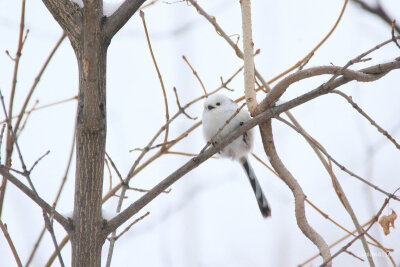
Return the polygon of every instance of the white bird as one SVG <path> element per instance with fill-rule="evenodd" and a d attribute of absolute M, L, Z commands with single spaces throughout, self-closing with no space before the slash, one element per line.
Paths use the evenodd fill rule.
<path fill-rule="evenodd" d="M 235 129 L 242 125 L 250 119 L 249 113 L 242 108 L 227 124 L 227 122 L 238 109 L 238 105 L 231 99 L 224 95 L 216 94 L 207 98 L 204 103 L 204 108 L 202 118 L 204 136 L 207 142 L 211 142 L 211 144 L 215 145 Z M 261 212 L 264 217 L 267 217 L 271 215 L 271 210 L 263 193 L 261 187 L 247 158 L 247 154 L 251 151 L 253 144 L 253 131 L 251 129 L 233 141 L 218 153 L 222 156 L 237 161 L 241 164 L 249 180 L 254 192 Z M 224 127 L 217 136 L 215 136 L 221 127 Z"/>

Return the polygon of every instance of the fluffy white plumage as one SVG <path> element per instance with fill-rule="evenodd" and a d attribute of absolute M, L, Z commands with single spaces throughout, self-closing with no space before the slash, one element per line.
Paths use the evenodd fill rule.
<path fill-rule="evenodd" d="M 203 125 L 203 133 L 206 140 L 210 141 L 222 126 L 223 128 L 222 132 L 211 141 L 217 142 L 217 143 L 233 130 L 237 128 L 242 124 L 248 121 L 250 117 L 247 111 L 243 109 L 225 126 L 227 120 L 238 110 L 238 106 L 234 101 L 222 94 L 216 94 L 207 98 L 207 99 L 204 103 L 204 107 L 202 119 Z M 230 144 L 220 151 L 221 156 L 241 161 L 243 157 L 245 158 L 252 148 L 253 144 L 253 130 L 251 129 L 244 135 L 236 139 Z"/>
<path fill-rule="evenodd" d="M 231 117 L 238 111 L 238 106 L 232 99 L 220 94 L 216 94 L 207 98 L 204 104 L 204 108 L 202 117 L 203 127 L 203 132 L 205 139 L 214 145 L 225 137 L 235 129 L 239 127 L 250 119 L 249 113 L 242 108 L 231 120 Z M 261 187 L 251 166 L 247 158 L 247 154 L 251 151 L 253 144 L 253 131 L 252 129 L 236 139 L 220 151 L 220 155 L 240 162 L 249 180 L 257 200 L 261 213 L 265 218 L 271 216 L 271 210 L 263 193 Z M 220 131 L 220 132 L 216 137 L 215 135 Z"/>

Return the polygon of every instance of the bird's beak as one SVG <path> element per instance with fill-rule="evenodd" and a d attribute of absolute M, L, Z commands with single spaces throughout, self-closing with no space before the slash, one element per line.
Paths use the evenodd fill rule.
<path fill-rule="evenodd" d="M 215 108 L 214 106 L 210 105 L 209 104 L 207 108 L 209 109 L 207 110 L 211 110 Z"/>

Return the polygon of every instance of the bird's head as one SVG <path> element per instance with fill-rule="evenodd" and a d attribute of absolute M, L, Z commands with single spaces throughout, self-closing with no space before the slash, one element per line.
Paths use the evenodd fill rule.
<path fill-rule="evenodd" d="M 236 104 L 233 100 L 226 96 L 221 94 L 215 94 L 210 96 L 205 100 L 204 105 L 204 112 L 212 112 L 225 110 L 235 108 Z"/>

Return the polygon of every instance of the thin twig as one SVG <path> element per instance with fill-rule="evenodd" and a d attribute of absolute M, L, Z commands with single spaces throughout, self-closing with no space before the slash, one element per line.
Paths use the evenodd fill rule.
<path fill-rule="evenodd" d="M 77 98 L 77 96 L 75 96 L 62 100 L 56 101 L 51 103 L 36 107 L 32 108 L 31 110 L 27 111 L 24 112 L 23 115 L 29 113 L 27 112 L 31 112 L 39 110 L 46 108 L 63 103 L 70 102 L 68 101 L 76 100 Z M 20 118 L 18 117 L 21 115 L 16 115 L 11 118 L 12 119 Z M 0 123 L 4 123 L 7 121 L 5 120 L 1 121 L 0 122 Z"/>
<path fill-rule="evenodd" d="M 31 173 L 36 165 L 45 157 L 50 153 L 50 150 L 48 150 L 48 151 L 36 160 L 28 172 Z"/>
<path fill-rule="evenodd" d="M 0 151 L 1 151 L 2 141 L 3 143 L 4 132 L 6 124 L 3 124 L 1 128 L 0 137 Z M 2 185 L 0 187 L 0 191 L 2 191 L 4 186 L 3 182 Z M 1 153 L 0 154 L 0 165 L 1 163 Z"/>
<path fill-rule="evenodd" d="M 379 217 L 391 198 L 392 197 L 387 197 L 389 198 L 386 198 L 383 204 L 371 223 L 365 230 L 354 238 L 348 243 L 344 246 L 337 252 L 333 255 L 327 260 L 323 262 L 320 266 L 320 267 L 324 267 L 325 266 L 333 260 L 333 259 L 346 250 L 357 240 L 367 233 L 376 222 L 378 221 Z M 400 188 L 397 188 L 392 195 L 393 196 Z"/>
<path fill-rule="evenodd" d="M 329 247 L 330 249 L 334 247 L 351 236 L 355 236 L 355 234 L 354 233 L 358 230 L 353 230 L 352 232 L 345 235 L 329 245 Z M 305 261 L 298 265 L 298 267 L 302 267 L 309 263 L 320 256 L 320 255 L 321 254 L 317 253 Z M 363 228 L 370 224 L 373 220 L 374 216 L 373 218 L 369 220 L 364 224 L 362 226 Z"/>
<path fill-rule="evenodd" d="M 159 0 L 153 0 L 149 2 L 148 3 L 141 6 L 140 9 L 141 10 L 142 10 L 152 5 L 156 4 Z"/>
<path fill-rule="evenodd" d="M 377 16 L 383 20 L 390 26 L 392 23 L 393 19 L 389 17 L 388 13 L 382 8 L 381 3 L 380 1 L 376 1 L 375 0 L 376 4 L 374 7 L 368 4 L 362 0 L 353 0 L 353 2 L 357 3 L 363 9 Z M 399 33 L 400 33 L 400 26 L 396 24 L 395 27 L 396 32 Z"/>
<path fill-rule="evenodd" d="M 109 174 L 109 190 L 113 189 L 112 188 L 112 175 L 111 170 L 108 163 L 108 161 L 105 157 L 104 162 L 105 160 L 105 164 Z"/>
<path fill-rule="evenodd" d="M 324 158 L 321 153 L 328 154 L 325 148 L 318 142 L 302 129 L 302 128 L 297 122 L 296 127 L 287 122 L 285 123 L 289 125 L 303 136 L 312 148 L 319 158 L 328 172 L 329 176 L 331 177 L 334 188 L 341 202 L 350 215 L 357 230 L 360 234 L 362 231 L 362 229 L 343 191 L 334 173 L 333 174 L 332 162 L 330 158 L 328 158 L 328 163 Z M 370 254 L 368 246 L 369 242 L 366 241 L 365 237 L 362 237 L 361 240 L 367 256 L 370 263 L 373 265 L 372 258 L 370 258 Z M 392 263 L 394 262 L 391 256 L 387 253 L 387 249 L 386 249 L 374 238 L 368 234 L 366 235 L 375 242 L 378 247 L 385 251 Z M 284 120 L 279 117 L 277 118 L 282 121 Z M 295 122 L 297 120 L 292 120 Z"/>
<path fill-rule="evenodd" d="M 142 20 L 148 45 L 153 62 L 156 69 L 161 86 L 164 99 L 166 120 L 168 123 L 169 119 L 169 113 L 167 97 L 166 92 L 161 74 L 154 55 L 149 36 L 143 11 L 141 9 L 140 12 L 140 16 Z M 169 126 L 167 123 L 165 130 L 164 142 L 168 141 Z M 160 149 L 165 150 L 166 146 L 164 146 Z"/>
<path fill-rule="evenodd" d="M 344 250 L 344 252 L 348 254 L 361 261 L 364 262 L 365 260 L 360 257 L 359 257 L 350 251 L 348 250 Z"/>
<path fill-rule="evenodd" d="M 23 159 L 22 154 L 19 147 L 17 140 L 16 135 L 13 129 L 11 121 L 7 112 L 3 95 L 1 89 L 0 90 L 0 98 L 4 114 L 7 122 L 8 128 L 8 134 L 13 140 L 10 142 L 16 146 L 18 154 L 24 173 L 29 173 L 27 170 L 26 165 Z M 32 190 L 36 191 L 30 179 L 28 179 L 28 183 L 29 182 L 32 189 Z"/>
<path fill-rule="evenodd" d="M 299 61 L 294 65 L 285 71 L 271 79 L 268 83 L 271 83 L 277 80 L 295 69 L 299 67 L 300 71 L 308 62 L 315 53 L 327 40 L 335 30 L 341 20 L 347 5 L 348 1 L 349 0 L 345 0 L 342 8 L 338 18 L 333 26 L 323 39 L 302 59 Z"/>
<path fill-rule="evenodd" d="M 396 22 L 395 18 L 392 22 L 391 29 L 391 33 L 393 42 L 394 42 L 399 49 L 400 49 L 400 45 L 395 37 L 395 30 Z"/>
<path fill-rule="evenodd" d="M 198 156 L 198 154 L 196 153 L 179 152 L 177 151 L 169 151 L 165 154 L 179 155 L 183 156 L 192 157 Z M 217 158 L 213 156 L 212 158 Z"/>
<path fill-rule="evenodd" d="M 146 193 L 150 191 L 151 190 L 145 189 L 143 189 L 134 187 L 130 187 L 126 189 L 139 192 L 144 193 Z M 163 193 L 168 194 L 173 190 L 170 188 L 168 189 L 163 191 Z"/>
<path fill-rule="evenodd" d="M 307 198 L 305 198 L 306 203 L 308 204 L 324 217 L 324 218 L 329 220 L 330 221 L 338 227 L 346 232 L 350 235 L 356 236 L 354 234 L 341 225 L 336 221 L 334 220 L 327 214 L 320 209 L 313 203 Z M 252 152 L 253 157 L 254 157 L 262 164 L 275 175 L 279 178 L 280 178 L 278 174 L 270 167 L 263 161 L 257 156 L 253 153 Z M 372 243 L 368 242 L 368 244 L 378 247 L 382 249 L 387 253 L 390 249 L 385 248 L 381 245 L 374 239 L 370 236 L 368 235 L 370 238 L 374 240 L 377 244 Z M 301 266 L 309 262 L 310 261 L 308 261 L 298 266 Z M 316 258 L 319 254 L 318 254 L 314 257 Z M 331 248 L 331 246 L 328 247 Z M 390 255 L 389 256 L 391 259 Z"/>
<path fill-rule="evenodd" d="M 119 171 L 114 162 L 107 152 L 106 151 L 106 155 L 111 164 L 113 168 L 117 174 L 117 175 L 121 182 L 123 182 L 123 180 L 121 175 Z"/>
<path fill-rule="evenodd" d="M 47 230 L 49 231 L 54 245 L 59 259 L 60 265 L 63 267 L 65 267 L 65 265 L 62 258 L 60 249 L 56 239 L 52 222 L 44 209 L 43 210 L 43 216 Z"/>
<path fill-rule="evenodd" d="M 135 220 L 124 229 L 120 234 L 115 237 L 115 240 L 119 239 L 122 235 L 126 233 L 132 226 L 142 220 L 150 214 L 150 212 L 146 212 L 145 214 Z"/>
<path fill-rule="evenodd" d="M 202 81 L 197 72 L 192 66 L 186 57 L 187 56 L 182 55 L 183 60 L 185 61 L 192 71 L 195 77 L 196 77 L 200 84 L 204 93 L 204 95 L 207 95 L 207 92 L 205 87 Z"/>
<path fill-rule="evenodd" d="M 51 267 L 52 265 L 52 264 L 57 256 L 57 252 L 55 250 L 51 255 L 48 260 L 44 266 L 47 267 Z M 61 250 L 63 249 L 70 239 L 70 236 L 68 235 L 64 237 L 59 244 L 60 251 Z"/>
<path fill-rule="evenodd" d="M 19 158 L 24 172 L 24 176 L 27 180 L 29 184 L 34 195 L 38 198 L 39 198 L 39 196 L 36 190 L 30 177 L 30 173 L 27 169 L 18 143 L 16 135 L 13 129 L 11 125 L 11 120 L 10 120 L 6 110 L 4 99 L 4 98 L 0 89 L 0 98 L 3 109 L 3 111 L 9 126 L 11 126 L 9 129 L 10 136 L 13 138 L 13 144 L 16 146 Z M 51 224 L 48 224 L 48 229 L 53 240 L 54 245 L 56 249 L 61 266 L 65 266 L 57 243 L 53 228 Z M 42 207 L 44 219 L 46 224 L 49 219 L 48 215 L 46 210 Z M 36 165 L 36 162 L 34 163 L 31 169 Z M 39 162 L 40 159 L 36 161 Z"/>
<path fill-rule="evenodd" d="M 305 201 L 326 219 L 328 220 L 344 231 L 348 234 L 353 236 L 357 236 L 353 233 L 354 232 L 358 230 L 355 230 L 352 232 L 350 231 L 336 221 L 331 218 L 330 217 L 330 216 L 321 210 L 313 203 L 312 203 L 307 197 Z M 386 253 L 388 253 L 388 251 L 393 251 L 393 249 L 384 248 L 381 244 L 377 244 L 380 243 L 376 241 L 372 236 L 368 235 L 375 243 L 367 242 L 370 245 L 380 248 Z M 363 227 L 365 226 L 360 226 Z"/>
<path fill-rule="evenodd" d="M 176 99 L 176 101 L 179 111 L 183 111 L 182 112 L 188 119 L 195 120 L 198 118 L 196 117 L 192 117 L 186 113 L 185 109 L 181 106 L 177 92 L 176 87 L 173 87 L 173 91 L 175 95 Z"/>
<path fill-rule="evenodd" d="M 329 154 L 318 144 L 311 138 L 300 131 L 299 132 L 298 128 L 293 126 L 292 124 L 280 117 L 276 118 L 280 121 L 284 123 L 299 133 L 309 142 L 310 142 L 317 148 L 330 160 L 342 170 L 349 174 L 351 176 L 356 178 L 362 182 L 366 184 L 372 188 L 382 193 L 388 197 L 390 197 L 400 202 L 400 198 L 385 191 L 361 177 L 350 171 L 345 167 L 337 161 Z"/>
<path fill-rule="evenodd" d="M 34 245 L 27 261 L 25 265 L 25 267 L 28 267 L 31 263 L 34 257 L 41 242 L 46 231 L 46 226 L 45 224 L 41 231 Z M 63 248 L 59 246 L 59 250 Z"/>
<path fill-rule="evenodd" d="M 217 22 L 215 17 L 210 15 L 200 6 L 196 0 L 187 0 L 197 11 L 197 12 L 205 18 L 212 24 L 216 31 L 218 35 L 219 35 L 225 39 L 228 43 L 234 50 L 236 54 L 239 58 L 243 59 L 244 56 L 242 51 L 241 50 L 237 45 L 237 43 L 233 42 L 229 35 L 225 33 L 225 32 L 220 26 Z M 265 89 L 270 90 L 270 88 L 268 84 L 257 70 L 256 68 L 254 71 L 256 76 L 260 81 L 263 85 Z"/>
<path fill-rule="evenodd" d="M 23 41 L 23 35 L 25 27 L 25 5 L 26 1 L 22 0 L 21 9 L 20 26 L 19 31 L 19 35 L 16 54 L 15 54 L 13 75 L 12 82 L 10 98 L 9 107 L 9 113 L 10 117 L 12 117 L 16 87 L 19 67 L 19 63 L 22 52 L 24 42 Z M 13 139 L 11 135 L 10 130 L 12 128 L 11 121 L 8 122 L 8 128 L 6 142 L 6 157 L 5 161 L 6 166 L 11 167 L 11 159 L 13 151 Z M 7 179 L 2 178 L 2 183 L 0 187 L 2 189 L 0 193 L 0 217 L 1 217 L 4 201 L 6 189 Z"/>
<path fill-rule="evenodd" d="M 25 127 L 32 112 L 36 107 L 39 102 L 39 100 L 36 100 L 31 109 L 26 112 L 25 111 L 26 115 L 21 127 L 20 128 L 17 133 L 17 137 L 18 139 L 20 135 L 25 128 Z"/>
<path fill-rule="evenodd" d="M 61 44 L 64 40 L 66 36 L 66 35 L 63 31 L 62 35 L 50 53 L 35 79 L 25 100 L 20 112 L 19 113 L 18 119 L 15 125 L 15 131 L 18 131 L 24 112 L 25 113 L 26 109 L 31 97 L 37 86 L 43 74 L 54 55 L 56 51 L 57 51 Z M 12 117 L 11 115 L 10 113 L 10 117 Z"/>
<path fill-rule="evenodd" d="M 8 232 L 7 227 L 5 224 L 4 225 L 1 219 L 0 220 L 0 228 L 2 231 L 8 243 L 18 267 L 22 267 L 23 266 L 21 262 L 20 258 L 16 249 Z"/>
<path fill-rule="evenodd" d="M 385 130 L 380 126 L 365 112 L 353 101 L 351 97 L 342 92 L 338 90 L 334 90 L 330 93 L 334 93 L 342 97 L 347 100 L 348 103 L 352 105 L 353 108 L 357 111 L 373 125 L 378 131 L 379 132 L 387 138 L 394 144 L 396 148 L 400 150 L 400 146 L 392 136 Z"/>
<path fill-rule="evenodd" d="M 264 166 L 271 172 L 279 178 L 280 178 L 278 174 L 269 166 L 259 157 L 254 153 L 251 153 L 254 158 L 258 161 Z"/>

